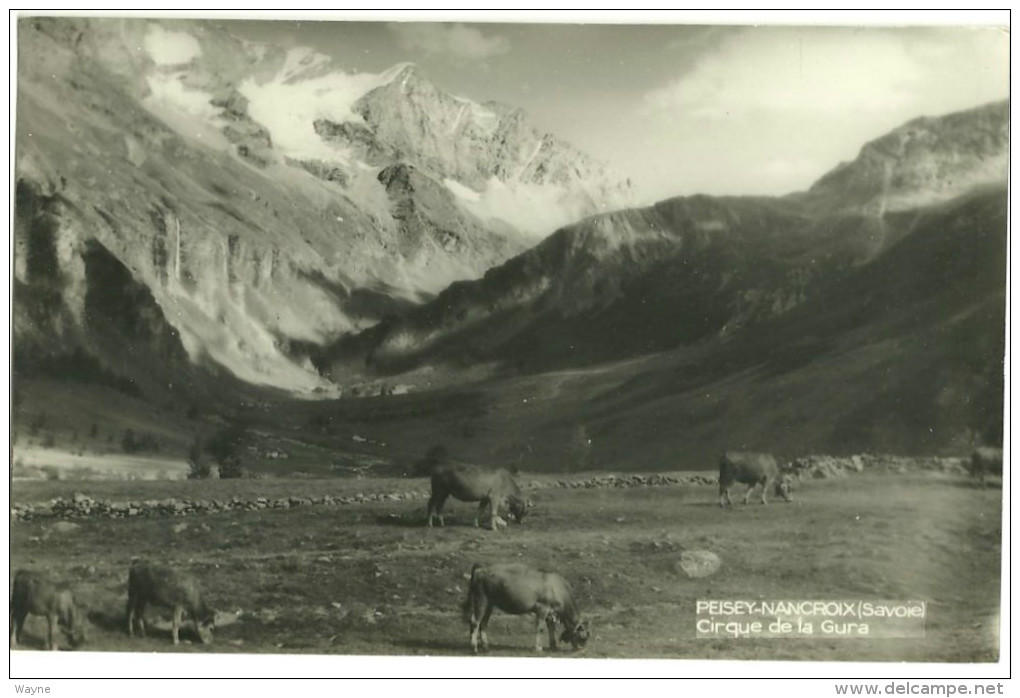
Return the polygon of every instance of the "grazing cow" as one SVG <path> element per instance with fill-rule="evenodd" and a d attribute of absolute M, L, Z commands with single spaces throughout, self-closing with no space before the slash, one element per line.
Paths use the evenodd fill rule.
<path fill-rule="evenodd" d="M 511 517 L 520 524 L 532 504 L 523 497 L 520 488 L 506 469 L 494 470 L 465 465 L 440 465 L 431 472 L 431 496 L 428 503 L 427 527 L 432 528 L 434 518 L 438 517 L 440 527 L 444 525 L 443 508 L 448 496 L 467 502 L 480 502 L 475 526 L 479 526 L 487 504 L 490 510 L 490 529 L 496 530 L 500 521 L 499 510 L 505 505 Z"/>
<path fill-rule="evenodd" d="M 748 503 L 752 491 L 760 484 L 762 488 L 761 497 L 762 504 L 767 504 L 766 497 L 770 484 L 774 486 L 774 493 L 787 501 L 791 501 L 791 488 L 787 475 L 781 475 L 775 458 L 769 454 L 751 453 L 725 452 L 720 460 L 719 471 L 720 506 L 732 505 L 729 493 L 730 488 L 737 482 L 748 485 L 748 489 L 744 497 L 744 505 Z"/>
<path fill-rule="evenodd" d="M 557 619 L 565 627 L 560 640 L 571 644 L 575 650 L 585 646 L 590 634 L 587 624 L 581 620 L 568 583 L 558 574 L 535 569 L 515 563 L 484 566 L 476 563 L 472 569 L 465 609 L 469 614 L 471 647 L 476 654 L 480 640 L 484 651 L 488 649 L 486 629 L 493 609 L 497 608 L 512 615 L 534 614 L 536 619 L 536 631 L 535 650 L 541 652 L 541 627 L 544 621 L 547 627 L 550 651 L 557 648 L 555 632 Z"/>
<path fill-rule="evenodd" d="M 978 447 L 971 456 L 970 469 L 971 476 L 979 478 L 981 483 L 982 487 L 986 487 L 986 478 L 988 474 L 1002 476 L 1003 470 L 1003 455 L 1001 449 L 988 447 Z"/>
<path fill-rule="evenodd" d="M 65 584 L 58 584 L 37 573 L 21 570 L 15 576 L 10 606 L 10 642 L 12 647 L 16 647 L 20 639 L 25 621 L 29 614 L 46 616 L 48 624 L 47 645 L 48 650 L 57 650 L 55 631 L 58 624 L 63 628 L 72 647 L 80 646 L 86 639 L 85 611 L 76 601 L 73 590 Z"/>
<path fill-rule="evenodd" d="M 179 631 L 184 610 L 189 613 L 199 638 L 203 644 L 211 643 L 211 633 L 214 626 L 215 613 L 204 603 L 197 581 L 192 577 L 166 566 L 154 565 L 141 561 L 133 561 L 129 572 L 127 613 L 128 633 L 133 638 L 136 619 L 142 636 L 146 635 L 144 612 L 148 604 L 172 608 L 172 640 L 174 645 L 179 644 Z"/>

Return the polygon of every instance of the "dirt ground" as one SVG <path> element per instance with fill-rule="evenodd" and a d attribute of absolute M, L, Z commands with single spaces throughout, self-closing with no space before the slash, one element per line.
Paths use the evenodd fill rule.
<path fill-rule="evenodd" d="M 963 477 L 930 473 L 867 473 L 845 478 L 800 483 L 793 504 L 776 503 L 718 508 L 716 488 L 703 485 L 617 489 L 546 489 L 536 492 L 537 507 L 523 525 L 495 532 L 474 528 L 475 505 L 448 502 L 445 529 L 425 529 L 425 500 L 371 502 L 340 507 L 308 506 L 288 510 L 242 511 L 174 518 L 80 520 L 62 527 L 50 519 L 11 523 L 11 570 L 34 569 L 74 583 L 89 607 L 89 651 L 448 655 L 469 655 L 468 628 L 460 610 L 474 562 L 519 561 L 558 571 L 570 581 L 582 613 L 592 620 L 593 638 L 582 652 L 559 651 L 561 656 L 700 659 L 955 662 L 990 662 L 998 656 L 1002 489 L 978 487 Z M 695 630 L 697 599 L 906 599 L 927 601 L 926 636 L 912 639 L 698 639 Z M 127 637 L 125 614 L 127 568 L 133 557 L 169 562 L 195 573 L 221 620 L 212 645 L 199 645 L 189 629 L 181 633 L 185 643 L 174 649 L 159 610 L 149 609 L 153 627 L 147 639 Z M 488 631 L 493 656 L 534 656 L 534 620 L 495 613 Z M 708 550 L 722 560 L 717 573 L 690 579 L 678 565 L 682 552 Z M 41 649 L 45 632 L 43 618 L 29 617 L 23 649 Z M 33 483 L 32 500 L 43 497 L 46 483 Z M 392 491 L 408 490 L 408 480 L 394 480 Z"/>

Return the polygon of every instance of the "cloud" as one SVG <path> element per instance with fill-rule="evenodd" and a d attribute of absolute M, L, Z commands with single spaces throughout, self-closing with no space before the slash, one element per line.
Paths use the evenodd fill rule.
<path fill-rule="evenodd" d="M 836 28 L 750 28 L 728 36 L 714 48 L 705 52 L 689 72 L 645 95 L 645 106 L 653 110 L 680 111 L 693 117 L 716 118 L 771 113 L 860 114 L 885 113 L 956 101 L 949 109 L 1007 96 L 1008 39 L 992 30 L 940 29 L 893 30 Z"/>
<path fill-rule="evenodd" d="M 452 56 L 460 58 L 483 59 L 508 52 L 510 48 L 510 42 L 502 37 L 485 35 L 478 29 L 461 24 L 409 23 L 390 23 L 389 28 L 397 35 L 400 46 L 409 50 L 422 50 L 427 54 Z"/>

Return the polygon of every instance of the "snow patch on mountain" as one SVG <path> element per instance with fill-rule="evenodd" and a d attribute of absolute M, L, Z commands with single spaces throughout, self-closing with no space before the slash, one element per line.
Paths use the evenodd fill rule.
<path fill-rule="evenodd" d="M 219 110 L 211 104 L 212 95 L 207 92 L 186 87 L 184 83 L 186 73 L 157 73 L 147 77 L 147 82 L 150 92 L 150 100 L 154 101 L 208 121 L 217 126 Z"/>
<path fill-rule="evenodd" d="M 481 194 L 466 186 L 450 178 L 445 178 L 443 182 L 447 189 L 456 196 L 461 199 L 469 201 L 476 202 L 480 200 Z"/>
<path fill-rule="evenodd" d="M 363 118 L 352 110 L 354 103 L 370 91 L 391 82 L 408 68 L 409 64 L 399 64 L 380 74 L 331 71 L 313 76 L 308 74 L 328 66 L 330 59 L 307 49 L 290 50 L 282 68 L 272 79 L 261 83 L 253 78 L 248 78 L 239 85 L 239 92 L 249 101 L 248 112 L 252 119 L 266 127 L 276 148 L 289 157 L 298 158 L 322 157 L 324 150 L 332 151 L 330 155 L 346 163 L 351 155 L 348 150 L 331 143 L 326 143 L 315 131 L 314 122 L 323 119 L 338 123 L 347 122 L 364 123 Z"/>
<path fill-rule="evenodd" d="M 190 141 L 200 143 L 207 147 L 222 151 L 227 150 L 232 146 L 220 130 L 222 124 L 219 115 L 219 110 L 211 104 L 211 95 L 206 92 L 186 87 L 184 83 L 185 73 L 159 73 L 147 76 L 146 80 L 150 94 L 141 100 L 142 106 L 176 132 Z"/>
<path fill-rule="evenodd" d="M 186 64 L 202 54 L 200 43 L 191 34 L 184 32 L 170 31 L 156 24 L 151 24 L 143 42 L 145 50 L 156 64 L 160 66 L 172 66 Z"/>
<path fill-rule="evenodd" d="M 576 192 L 562 185 L 548 183 L 540 184 L 518 181 L 506 183 L 493 175 L 486 183 L 485 189 L 480 194 L 449 180 L 445 181 L 446 186 L 457 195 L 463 208 L 484 221 L 501 221 L 509 224 L 536 240 L 543 238 L 562 226 L 575 222 L 587 216 L 615 209 L 618 203 L 599 199 L 586 200 L 577 197 Z M 600 210 L 593 210 L 591 201 L 602 201 Z M 475 196 L 465 195 L 465 190 Z"/>

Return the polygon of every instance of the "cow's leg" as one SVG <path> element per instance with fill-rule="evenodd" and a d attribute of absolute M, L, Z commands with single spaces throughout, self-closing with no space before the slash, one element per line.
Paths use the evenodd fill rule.
<path fill-rule="evenodd" d="M 473 653 L 477 654 L 478 650 L 479 632 L 480 618 L 476 613 L 472 605 L 470 620 L 469 619 L 470 635 L 470 642 Z"/>
<path fill-rule="evenodd" d="M 769 486 L 773 484 L 773 481 L 767 480 L 762 484 L 761 501 L 763 505 L 767 505 L 766 496 Z"/>
<path fill-rule="evenodd" d="M 57 613 L 53 612 L 47 613 L 47 649 L 51 651 L 56 651 L 58 648 L 56 642 Z"/>
<path fill-rule="evenodd" d="M 12 620 L 11 629 L 11 645 L 15 647 L 22 637 L 23 629 L 28 613 L 26 609 L 20 608 L 16 609 L 12 608 L 11 615 Z"/>
<path fill-rule="evenodd" d="M 535 618 L 536 622 L 535 627 L 535 652 L 542 652 L 542 646 L 541 642 L 542 634 L 542 628 L 543 622 L 547 619 L 549 614 L 547 610 L 544 611 L 540 609 L 535 611 Z"/>
<path fill-rule="evenodd" d="M 440 494 L 437 499 L 436 503 L 436 507 L 435 511 L 438 518 L 440 528 L 441 527 L 445 527 L 445 523 L 443 513 L 443 511 L 448 495 L 444 494 Z"/>
<path fill-rule="evenodd" d="M 196 635 L 202 644 L 208 644 L 209 640 L 206 635 L 201 632 L 198 614 L 193 611 L 192 610 L 191 614 Z"/>
<path fill-rule="evenodd" d="M 135 600 L 129 596 L 126 610 L 127 622 L 128 628 L 127 628 L 129 637 L 134 637 L 135 606 Z"/>
<path fill-rule="evenodd" d="M 147 638 L 147 633 L 145 617 L 145 611 L 147 604 L 145 600 L 136 601 L 135 612 L 135 619 L 138 626 L 140 636 L 143 638 Z"/>
<path fill-rule="evenodd" d="M 172 630 L 171 630 L 173 645 L 179 645 L 179 633 L 183 612 L 183 607 L 179 605 L 175 605 L 173 609 L 172 618 Z"/>
<path fill-rule="evenodd" d="M 438 518 L 440 528 L 444 526 L 444 522 L 442 513 L 445 502 L 447 498 L 446 494 L 439 492 L 433 492 L 428 503 L 428 510 L 427 527 L 431 528 L 433 525 L 433 519 Z"/>
<path fill-rule="evenodd" d="M 745 494 L 743 501 L 743 504 L 746 505 L 749 503 L 750 496 L 757 485 L 757 483 L 752 483 Z"/>
<path fill-rule="evenodd" d="M 428 528 L 432 528 L 436 510 L 436 504 L 437 498 L 435 493 L 431 493 L 427 506 L 427 518 L 426 525 Z"/>
<path fill-rule="evenodd" d="M 483 651 L 488 651 L 487 628 L 494 606 L 490 601 L 486 600 L 485 610 L 480 620 L 479 627 L 480 638 Z"/>
<path fill-rule="evenodd" d="M 557 649 L 556 630 L 556 616 L 553 612 L 546 616 L 546 624 L 548 632 L 549 644 L 550 650 L 554 651 Z"/>
<path fill-rule="evenodd" d="M 503 503 L 503 497 L 494 497 L 490 494 L 489 501 L 490 499 L 490 529 L 494 531 L 498 530 L 497 524 L 497 520 L 499 517 L 498 513 Z"/>
<path fill-rule="evenodd" d="M 11 647 L 17 647 L 17 636 L 18 634 L 16 629 L 15 618 L 16 613 L 15 609 L 15 605 L 12 601 L 9 613 L 10 627 L 10 643 Z"/>
<path fill-rule="evenodd" d="M 483 497 L 479 502 L 479 506 L 475 522 L 475 527 L 477 528 L 481 527 L 481 522 L 483 515 L 484 517 L 486 507 L 489 506 L 491 507 L 491 500 L 487 497 Z"/>

